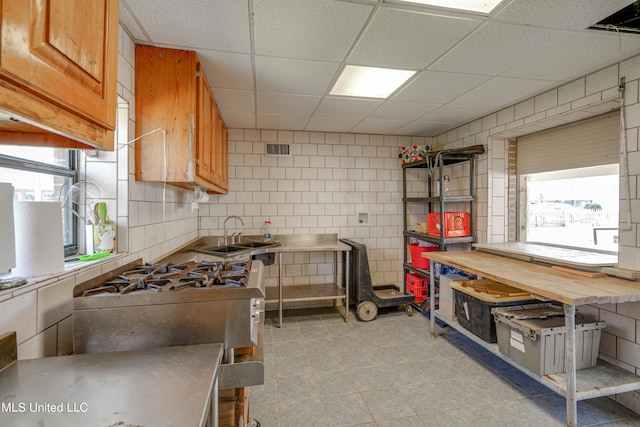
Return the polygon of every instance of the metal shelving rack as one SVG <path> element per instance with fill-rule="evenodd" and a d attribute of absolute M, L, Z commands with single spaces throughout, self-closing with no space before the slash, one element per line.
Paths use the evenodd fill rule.
<path fill-rule="evenodd" d="M 474 209 L 475 187 L 475 176 L 474 163 L 475 155 L 483 153 L 485 148 L 481 145 L 466 148 L 436 151 L 427 153 L 425 159 L 410 163 L 403 164 L 403 234 L 405 241 L 403 256 L 404 278 L 409 271 L 426 278 L 430 278 L 430 271 L 416 267 L 409 262 L 409 244 L 411 238 L 439 245 L 441 251 L 446 250 L 447 245 L 465 243 L 471 243 L 475 241 L 475 213 Z M 471 232 L 469 236 L 461 237 L 446 237 L 444 232 L 438 237 L 416 232 L 410 229 L 409 218 L 409 205 L 414 204 L 423 204 L 426 208 L 425 214 L 437 212 L 440 214 L 440 224 L 444 224 L 443 217 L 445 207 L 455 203 L 464 203 L 468 205 L 466 210 L 469 214 L 470 228 Z M 440 184 L 444 182 L 444 168 L 467 161 L 469 165 L 468 181 L 469 185 L 469 193 L 465 195 L 444 195 L 444 185 L 440 185 L 440 193 L 436 195 L 433 189 L 434 179 L 439 179 Z M 407 172 L 414 169 L 427 169 L 426 186 L 426 197 L 408 197 L 407 178 Z M 420 304 L 414 306 L 421 311 L 428 310 L 429 296 Z"/>

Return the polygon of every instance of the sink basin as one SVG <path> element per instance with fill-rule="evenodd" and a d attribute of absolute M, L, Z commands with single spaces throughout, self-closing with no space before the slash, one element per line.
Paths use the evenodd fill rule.
<path fill-rule="evenodd" d="M 281 243 L 271 242 L 247 241 L 249 242 L 245 242 L 201 248 L 195 250 L 199 252 L 211 255 L 222 256 L 230 256 L 237 253 L 248 252 L 271 246 L 277 246 Z"/>
<path fill-rule="evenodd" d="M 274 246 L 277 244 L 273 242 L 241 242 L 243 243 L 232 244 L 231 246 L 237 247 L 250 248 L 258 248 L 268 246 Z"/>
<path fill-rule="evenodd" d="M 203 253 L 214 254 L 228 254 L 247 250 L 247 247 L 242 247 L 226 245 L 227 246 L 221 246 L 209 247 L 198 250 Z"/>

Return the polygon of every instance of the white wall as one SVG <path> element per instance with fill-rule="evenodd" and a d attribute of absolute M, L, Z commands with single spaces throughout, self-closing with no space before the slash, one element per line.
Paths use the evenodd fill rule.
<path fill-rule="evenodd" d="M 423 145 L 430 139 L 374 135 L 287 131 L 232 129 L 229 133 L 229 194 L 211 196 L 209 203 L 200 206 L 200 235 L 223 235 L 223 222 L 227 215 L 239 215 L 245 223 L 243 229 L 244 235 L 258 235 L 265 220 L 271 219 L 273 234 L 280 235 L 333 233 L 342 238 L 352 238 L 367 244 L 373 283 L 390 283 L 401 284 L 403 248 L 402 225 L 402 181 L 401 162 L 398 156 L 402 145 Z M 318 277 L 318 271 L 325 271 L 326 276 L 332 275 L 332 253 L 321 255 L 299 255 L 296 264 L 308 263 L 304 271 L 293 272 L 293 254 L 284 259 L 289 271 L 285 273 L 286 284 L 326 283 L 330 277 Z M 292 155 L 287 157 L 265 156 L 267 143 L 290 143 Z M 357 224 L 358 213 L 368 213 L 368 224 Z M 277 272 L 274 268 L 266 285 L 274 285 Z M 236 231 L 241 228 L 239 222 L 229 222 L 230 230 Z"/>

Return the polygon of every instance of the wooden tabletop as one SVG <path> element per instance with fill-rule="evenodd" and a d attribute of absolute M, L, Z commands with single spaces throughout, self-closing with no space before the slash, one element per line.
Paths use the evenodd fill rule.
<path fill-rule="evenodd" d="M 625 280 L 608 276 L 595 278 L 586 277 L 553 269 L 548 266 L 514 259 L 499 255 L 478 251 L 446 251 L 442 252 L 429 252 L 422 255 L 436 262 L 464 270 L 468 273 L 479 275 L 529 292 L 541 299 L 550 299 L 573 305 L 615 303 L 640 301 L 640 282 Z"/>

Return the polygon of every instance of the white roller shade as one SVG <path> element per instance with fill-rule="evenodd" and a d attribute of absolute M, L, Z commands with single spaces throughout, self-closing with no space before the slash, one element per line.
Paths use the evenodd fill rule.
<path fill-rule="evenodd" d="M 543 172 L 619 163 L 619 143 L 620 125 L 619 110 L 595 118 L 589 119 L 517 138 L 517 174 L 522 175 Z"/>

